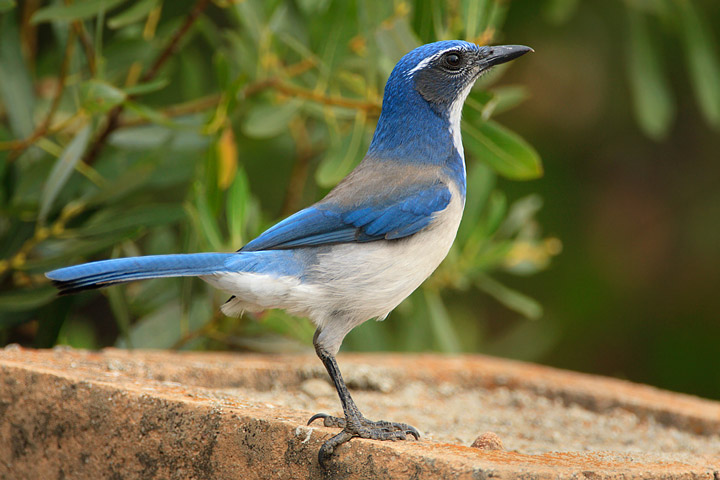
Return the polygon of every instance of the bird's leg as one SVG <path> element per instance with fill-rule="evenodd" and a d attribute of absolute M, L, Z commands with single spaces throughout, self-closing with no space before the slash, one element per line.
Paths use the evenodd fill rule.
<path fill-rule="evenodd" d="M 319 452 L 318 458 L 320 465 L 325 465 L 337 446 L 348 441 L 352 438 L 356 437 L 379 440 L 405 440 L 409 434 L 418 439 L 420 435 L 415 428 L 407 424 L 383 421 L 374 422 L 365 418 L 354 403 L 340 372 L 338 365 L 334 356 L 328 352 L 319 344 L 318 339 L 320 328 L 315 333 L 313 342 L 318 356 L 323 363 L 335 386 L 341 401 L 345 418 L 334 417 L 326 414 L 316 414 L 308 422 L 308 426 L 317 419 L 322 418 L 326 427 L 339 427 L 344 430 L 324 443 Z"/>

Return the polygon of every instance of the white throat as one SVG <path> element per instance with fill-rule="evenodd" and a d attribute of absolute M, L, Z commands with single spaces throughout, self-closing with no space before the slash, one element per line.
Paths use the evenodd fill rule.
<path fill-rule="evenodd" d="M 453 140 L 453 145 L 460 156 L 463 160 L 463 168 L 465 168 L 464 157 L 464 150 L 462 142 L 461 125 L 462 110 L 464 103 L 470 92 L 474 84 L 474 82 L 462 90 L 451 106 L 449 114 L 449 131 Z"/>

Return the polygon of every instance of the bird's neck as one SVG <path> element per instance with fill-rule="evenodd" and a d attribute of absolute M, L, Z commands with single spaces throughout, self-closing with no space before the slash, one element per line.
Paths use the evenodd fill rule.
<path fill-rule="evenodd" d="M 435 111 L 418 94 L 417 98 L 410 98 L 401 104 L 384 105 L 375 133 L 368 152 L 368 157 L 383 161 L 405 162 L 410 164 L 419 165 L 425 164 L 437 166 L 441 166 L 451 179 L 455 181 L 459 190 L 465 195 L 466 186 L 464 153 L 462 145 L 460 129 L 460 109 L 439 112 Z"/>

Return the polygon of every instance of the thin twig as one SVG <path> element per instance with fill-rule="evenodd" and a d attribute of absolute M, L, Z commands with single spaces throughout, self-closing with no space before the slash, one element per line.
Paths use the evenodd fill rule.
<path fill-rule="evenodd" d="M 181 39 L 190 29 L 192 25 L 209 3 L 209 0 L 198 0 L 194 8 L 187 16 L 182 26 L 178 29 L 147 72 L 142 76 L 141 81 L 146 82 L 151 80 L 156 76 L 160 69 L 176 50 Z M 120 124 L 119 117 L 123 110 L 123 105 L 118 105 L 107 114 L 105 125 L 101 132 L 97 135 L 83 158 L 83 162 L 88 165 L 92 165 L 95 161 L 104 146 L 107 139 L 112 132 L 118 128 Z"/>
<path fill-rule="evenodd" d="M 368 114 L 379 115 L 381 106 L 378 103 L 361 100 L 349 99 L 342 97 L 324 95 L 315 91 L 280 82 L 274 85 L 274 89 L 286 95 L 304 98 L 326 105 L 343 107 L 358 110 L 365 110 Z"/>
<path fill-rule="evenodd" d="M 305 98 L 326 105 L 364 110 L 371 114 L 380 114 L 380 105 L 374 102 L 329 96 L 284 82 L 283 79 L 291 78 L 305 72 L 316 63 L 310 60 L 304 60 L 285 68 L 282 77 L 274 77 L 261 80 L 247 85 L 240 96 L 247 98 L 257 95 L 266 90 L 275 90 L 285 95 Z M 216 107 L 222 99 L 222 95 L 216 94 L 165 108 L 160 113 L 170 118 L 200 112 L 212 107 Z M 149 123 L 148 119 L 142 118 L 120 119 L 116 128 L 143 125 Z"/>
<path fill-rule="evenodd" d="M 160 113 L 167 118 L 172 118 L 202 112 L 210 108 L 216 107 L 223 97 L 219 94 L 215 94 L 204 97 L 180 104 L 170 106 L 161 110 Z M 127 119 L 123 117 L 119 122 L 118 128 L 137 126 L 146 124 L 151 122 L 146 118 L 140 117 Z"/>
<path fill-rule="evenodd" d="M 308 99 L 324 105 L 344 107 L 356 110 L 363 110 L 370 114 L 379 114 L 380 110 L 380 106 L 378 103 L 365 100 L 348 99 L 348 98 L 333 96 L 328 96 L 313 90 L 308 89 L 283 82 L 283 80 L 277 77 L 272 77 L 249 85 L 245 90 L 245 95 L 249 97 L 268 89 L 272 89 L 289 96 L 293 96 Z"/>
<path fill-rule="evenodd" d="M 196 20 L 207 6 L 210 0 L 199 0 L 193 9 L 186 18 L 184 23 L 175 33 L 168 43 L 168 44 L 147 72 L 143 76 L 140 82 L 146 82 L 151 80 L 155 77 L 162 66 L 177 50 L 179 42 L 185 35 Z"/>
<path fill-rule="evenodd" d="M 88 68 L 92 77 L 96 76 L 96 58 L 93 44 L 82 21 L 77 20 L 72 23 L 72 30 L 78 37 L 83 46 L 88 64 Z"/>

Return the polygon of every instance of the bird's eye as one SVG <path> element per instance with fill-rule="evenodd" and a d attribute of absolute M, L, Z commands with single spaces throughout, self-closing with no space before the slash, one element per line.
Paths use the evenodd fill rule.
<path fill-rule="evenodd" d="M 443 56 L 443 63 L 445 67 L 451 70 L 459 70 L 462 64 L 462 59 L 461 55 L 457 52 L 449 52 Z"/>

